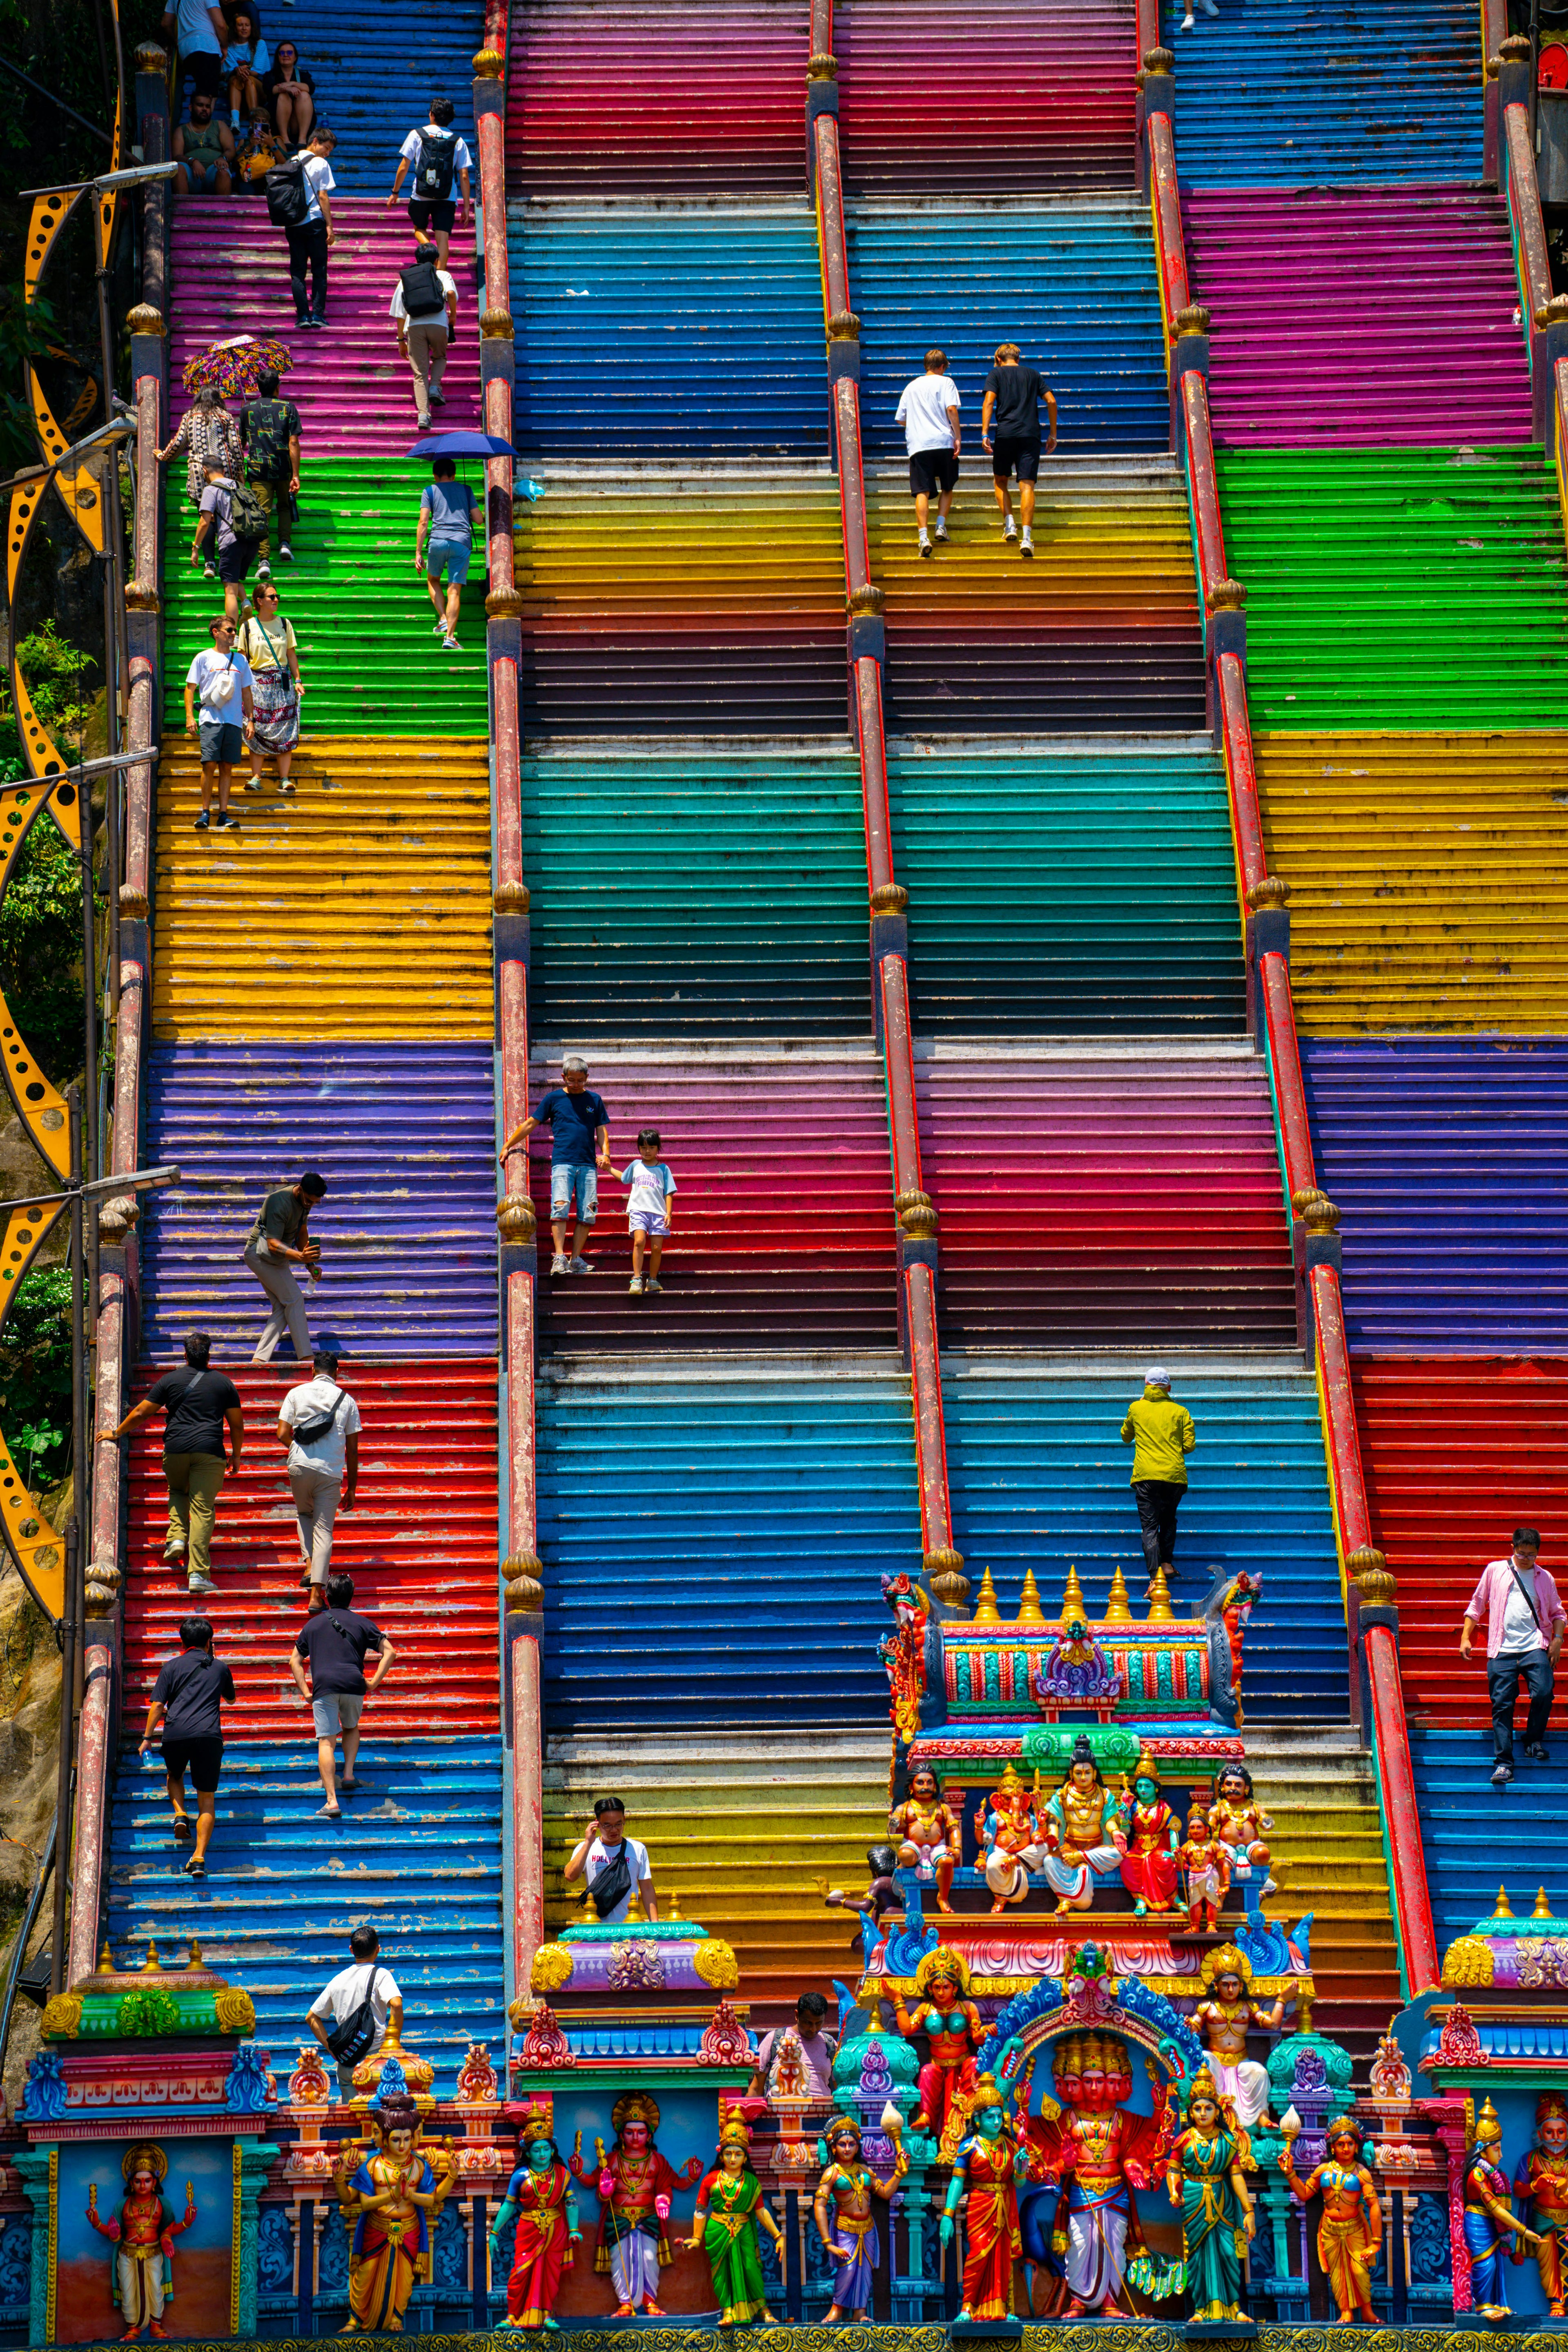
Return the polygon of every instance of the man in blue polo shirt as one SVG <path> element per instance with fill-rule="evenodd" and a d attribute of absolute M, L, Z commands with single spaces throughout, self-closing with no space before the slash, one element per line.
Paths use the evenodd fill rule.
<path fill-rule="evenodd" d="M 500 1161 L 540 1124 L 549 1124 L 552 1129 L 551 1218 L 553 1244 L 552 1275 L 588 1275 L 594 1270 L 584 1255 L 584 1245 L 596 1215 L 597 1170 L 612 1168 L 606 1108 L 602 1098 L 587 1087 L 587 1068 L 583 1057 L 573 1055 L 563 1061 L 562 1087 L 548 1090 L 536 1114 L 522 1120 L 507 1139 L 499 1156 Z M 576 1221 L 571 1257 L 567 1256 L 566 1234 L 574 1209 Z"/>

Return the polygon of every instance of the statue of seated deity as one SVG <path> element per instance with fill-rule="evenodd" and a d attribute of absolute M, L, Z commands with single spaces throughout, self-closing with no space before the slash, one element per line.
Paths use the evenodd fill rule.
<path fill-rule="evenodd" d="M 1057 1914 L 1091 1907 L 1097 1883 L 1119 1873 L 1129 1844 L 1120 1801 L 1104 1785 L 1089 1738 L 1081 1733 L 1076 1741 L 1068 1778 L 1046 1805 L 1041 1823 L 1045 1843 L 1043 1866 L 1047 1882 L 1058 1896 Z"/>

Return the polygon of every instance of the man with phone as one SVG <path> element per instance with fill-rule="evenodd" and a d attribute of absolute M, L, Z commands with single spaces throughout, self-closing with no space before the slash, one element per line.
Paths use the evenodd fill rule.
<path fill-rule="evenodd" d="M 1511 1555 L 1487 1564 L 1467 1609 L 1459 1646 L 1461 1658 L 1470 1658 L 1475 1633 L 1483 1622 L 1487 1627 L 1487 1667 L 1495 1751 L 1491 1784 L 1503 1788 L 1514 1780 L 1513 1718 L 1521 1681 L 1530 1694 L 1523 1742 L 1526 1756 L 1542 1764 L 1550 1760 L 1544 1736 L 1554 1690 L 1554 1675 L 1568 1620 L 1552 1576 L 1537 1563 L 1541 1539 L 1538 1529 L 1522 1525 L 1514 1529 Z"/>
<path fill-rule="evenodd" d="M 586 1872 L 588 1907 L 600 1925 L 619 1925 L 628 1916 L 633 1898 L 640 1894 L 647 1920 L 658 1923 L 658 1905 L 647 1848 L 638 1841 L 624 1837 L 625 1808 L 619 1797 L 606 1796 L 595 1801 L 593 1818 L 565 1864 L 563 1874 L 569 1883 Z"/>

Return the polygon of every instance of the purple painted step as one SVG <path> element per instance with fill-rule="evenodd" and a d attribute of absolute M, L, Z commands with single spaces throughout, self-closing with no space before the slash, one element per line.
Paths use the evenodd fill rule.
<path fill-rule="evenodd" d="M 1468 189 L 1414 186 L 1370 191 L 1243 192 L 1189 195 L 1183 206 L 1193 298 L 1211 310 L 1210 399 L 1216 442 L 1225 446 L 1447 446 L 1531 441 L 1530 394 L 1506 205 L 1500 197 Z"/>

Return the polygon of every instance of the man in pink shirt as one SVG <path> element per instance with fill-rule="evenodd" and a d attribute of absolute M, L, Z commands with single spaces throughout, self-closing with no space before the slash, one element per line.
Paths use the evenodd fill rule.
<path fill-rule="evenodd" d="M 1460 1656 L 1469 1658 L 1477 1628 L 1484 1622 L 1487 1627 L 1487 1668 L 1493 1724 L 1494 1751 L 1493 1786 L 1504 1787 L 1513 1780 L 1513 1717 L 1520 1682 L 1525 1682 L 1529 1696 L 1523 1751 L 1535 1761 L 1549 1761 L 1544 1734 L 1554 1689 L 1554 1675 L 1568 1620 L 1552 1575 L 1536 1564 L 1541 1538 L 1538 1529 L 1521 1526 L 1514 1530 L 1511 1557 L 1489 1562 L 1468 1605 L 1460 1643 Z"/>

